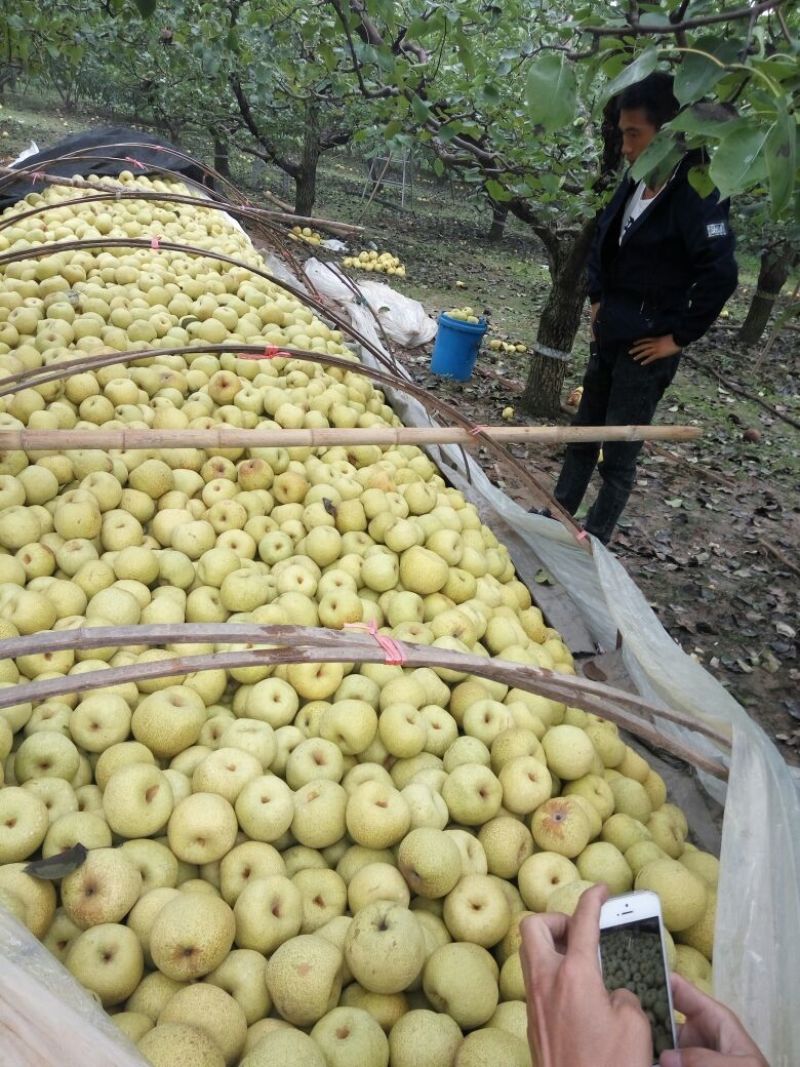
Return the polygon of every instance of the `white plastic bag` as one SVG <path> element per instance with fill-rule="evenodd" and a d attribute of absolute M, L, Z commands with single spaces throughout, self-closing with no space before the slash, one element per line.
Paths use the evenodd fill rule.
<path fill-rule="evenodd" d="M 11 164 L 12 167 L 16 167 L 27 159 L 39 154 L 40 150 L 36 142 L 32 140 L 28 148 L 23 150 Z"/>
<path fill-rule="evenodd" d="M 359 299 L 365 302 L 376 316 L 389 339 L 407 348 L 412 348 L 428 343 L 436 336 L 438 325 L 425 311 L 422 304 L 394 290 L 387 284 L 375 281 L 364 281 L 357 283 L 356 292 L 343 279 L 341 273 L 335 264 L 328 264 L 312 258 L 305 264 L 304 271 L 316 289 L 323 295 L 344 305 L 350 312 Z"/>

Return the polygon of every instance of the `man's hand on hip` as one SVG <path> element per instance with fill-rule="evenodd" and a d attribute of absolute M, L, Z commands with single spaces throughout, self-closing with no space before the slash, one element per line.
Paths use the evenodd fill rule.
<path fill-rule="evenodd" d="M 657 361 L 680 353 L 681 349 L 671 334 L 665 336 L 646 338 L 636 341 L 629 351 L 634 360 L 644 366 Z"/>

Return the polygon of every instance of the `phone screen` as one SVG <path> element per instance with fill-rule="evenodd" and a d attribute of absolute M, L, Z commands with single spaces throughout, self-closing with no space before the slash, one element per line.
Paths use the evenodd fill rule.
<path fill-rule="evenodd" d="M 674 1048 L 673 1031 L 667 982 L 668 978 L 665 969 L 658 918 L 654 916 L 600 930 L 600 949 L 604 983 L 610 991 L 624 987 L 637 995 L 651 1024 L 654 1053 L 656 1061 L 662 1051 Z"/>

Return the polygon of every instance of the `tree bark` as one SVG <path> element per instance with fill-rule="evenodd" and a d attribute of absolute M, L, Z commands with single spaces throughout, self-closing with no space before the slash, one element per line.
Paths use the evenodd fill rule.
<path fill-rule="evenodd" d="M 508 215 L 508 210 L 507 206 L 498 203 L 490 198 L 490 203 L 492 207 L 493 213 L 492 221 L 488 233 L 488 240 L 492 243 L 499 243 L 503 238 Z"/>
<path fill-rule="evenodd" d="M 746 316 L 738 335 L 738 339 L 743 345 L 754 346 L 763 335 L 779 294 L 799 256 L 798 252 L 787 239 L 780 239 L 763 250 L 761 257 L 757 285 Z"/>
<path fill-rule="evenodd" d="M 534 351 L 531 356 L 526 384 L 522 399 L 522 407 L 532 415 L 556 417 L 560 414 L 560 396 L 569 362 L 566 356 L 571 350 L 581 321 L 586 295 L 586 264 L 596 222 L 593 218 L 568 239 L 561 237 L 549 243 L 551 287 L 541 315 L 536 344 L 562 354 L 564 358 L 558 358 Z"/>
<path fill-rule="evenodd" d="M 212 129 L 214 161 L 214 169 L 224 178 L 230 179 L 229 158 L 229 142 L 226 134 L 218 129 Z"/>
<path fill-rule="evenodd" d="M 315 100 L 311 99 L 306 102 L 304 138 L 301 158 L 297 173 L 294 177 L 296 189 L 295 198 L 295 213 L 304 216 L 312 215 L 316 194 L 316 173 L 321 152 L 320 135 L 319 106 Z"/>

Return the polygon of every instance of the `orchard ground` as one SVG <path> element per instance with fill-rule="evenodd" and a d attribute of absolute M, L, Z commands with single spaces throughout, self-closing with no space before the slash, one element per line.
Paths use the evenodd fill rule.
<path fill-rule="evenodd" d="M 775 413 L 800 421 L 800 334 L 795 326 L 780 333 L 762 361 L 763 344 L 749 351 L 736 345 L 736 328 L 743 319 L 755 283 L 757 240 L 752 240 L 740 253 L 740 287 L 717 325 L 690 351 L 705 370 L 686 360 L 660 406 L 659 421 L 702 425 L 705 434 L 699 442 L 643 452 L 637 486 L 612 546 L 647 597 L 671 637 L 712 672 L 766 729 L 789 761 L 800 764 L 800 664 L 797 623 L 800 612 L 800 432 Z M 343 154 L 326 156 L 318 178 L 317 216 L 365 224 L 366 232 L 357 248 L 373 246 L 397 254 L 406 266 L 406 279 L 378 277 L 422 302 L 431 314 L 466 305 L 491 310 L 492 336 L 531 345 L 549 281 L 541 243 L 521 224 L 510 219 L 503 240 L 491 245 L 486 239 L 490 218 L 463 186 L 415 173 L 413 199 L 401 210 L 399 188 L 386 185 L 365 209 L 366 163 Z M 429 374 L 429 348 L 404 355 L 415 380 L 457 401 L 465 415 L 482 424 L 500 424 L 505 407 L 515 408 L 514 422 L 531 423 L 519 406 L 529 356 L 483 350 L 471 382 L 448 383 Z M 56 107 L 6 99 L 0 112 L 0 159 L 12 158 L 34 139 L 42 148 L 79 129 L 127 119 L 61 113 Z M 291 201 L 291 192 L 276 169 L 253 166 L 247 157 L 231 159 L 233 178 L 255 196 L 265 187 Z M 562 449 L 515 445 L 512 452 L 552 480 L 557 476 Z M 580 382 L 587 355 L 588 316 L 569 363 L 564 396 Z M 478 456 L 492 478 L 524 506 L 531 504 L 514 485 L 504 484 L 505 472 L 483 452 Z M 725 387 L 711 370 L 770 406 L 774 411 Z M 208 146 L 187 140 L 186 147 L 208 160 Z"/>

